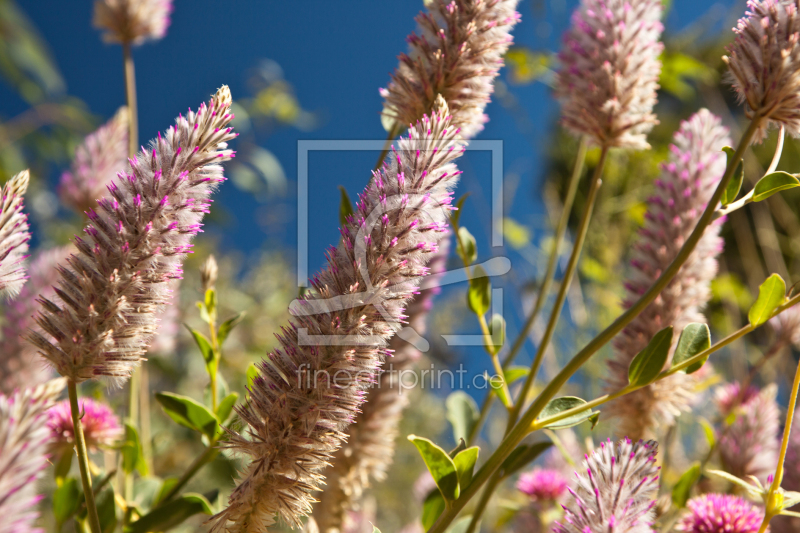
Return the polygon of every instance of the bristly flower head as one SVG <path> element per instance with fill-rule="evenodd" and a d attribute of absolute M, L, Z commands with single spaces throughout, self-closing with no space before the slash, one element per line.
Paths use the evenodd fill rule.
<path fill-rule="evenodd" d="M 641 149 L 649 147 L 645 137 L 658 121 L 652 111 L 657 99 L 658 80 L 661 67 L 659 56 L 664 46 L 659 40 L 663 27 L 661 23 L 662 3 L 658 0 L 582 0 L 581 5 L 573 14 L 571 27 L 564 36 L 564 46 L 559 56 L 562 64 L 556 79 L 556 95 L 562 103 L 563 124 L 577 135 L 586 135 L 599 146 Z"/>
<path fill-rule="evenodd" d="M 41 297 L 42 309 L 36 319 L 43 332 L 33 331 L 28 338 L 59 373 L 77 383 L 101 376 L 108 377 L 117 384 L 124 382 L 143 358 L 157 326 L 157 314 L 170 299 L 169 280 L 182 277 L 181 261 L 191 250 L 191 239 L 200 230 L 202 218 L 211 205 L 210 195 L 224 178 L 220 164 L 234 156 L 225 143 L 235 137 L 228 125 L 232 118 L 229 109 L 231 102 L 229 89 L 223 86 L 212 98 L 209 104 L 178 118 L 174 127 L 129 161 L 129 166 L 108 188 L 109 194 L 97 202 L 98 211 L 90 210 L 84 238 L 74 238 L 78 252 L 59 267 L 58 302 Z"/>
<path fill-rule="evenodd" d="M 122 427 L 117 416 L 109 406 L 89 398 L 79 398 L 79 409 L 83 416 L 81 420 L 87 447 L 91 450 L 106 446 L 110 446 L 122 437 L 123 432 Z M 52 442 L 54 447 L 71 449 L 74 445 L 74 430 L 69 400 L 63 400 L 48 410 L 48 419 L 47 424 L 52 434 Z"/>
<path fill-rule="evenodd" d="M 704 494 L 687 502 L 688 511 L 681 520 L 676 529 L 691 533 L 757 533 L 763 520 L 764 513 L 760 508 L 739 497 L 727 494 Z"/>
<path fill-rule="evenodd" d="M 516 485 L 517 489 L 530 497 L 534 501 L 554 501 L 559 499 L 567 490 L 567 482 L 558 470 L 544 469 L 536 467 L 532 471 L 524 473 L 521 475 Z"/>
<path fill-rule="evenodd" d="M 0 191 L 1 196 L 0 201 L 0 296 L 16 297 L 25 282 L 25 267 L 24 263 L 30 237 L 27 215 L 23 212 L 23 196 L 27 189 L 29 181 L 29 170 L 24 170 L 7 181 Z"/>
<path fill-rule="evenodd" d="M 47 456 L 51 435 L 46 423 L 47 419 L 47 409 L 54 403 L 64 386 L 66 380 L 58 379 L 38 386 L 17 391 L 7 396 L 0 394 L 0 517 L 0 533 L 27 533 L 40 531 L 33 526 L 38 517 L 37 504 L 43 497 L 37 494 L 37 481 L 48 464 Z"/>
<path fill-rule="evenodd" d="M 164 37 L 171 21 L 170 17 L 173 7 L 173 0 L 95 0 L 93 24 L 96 28 L 104 30 L 103 37 L 104 42 L 139 45 L 148 40 L 157 40 Z"/>
<path fill-rule="evenodd" d="M 36 326 L 33 316 L 38 308 L 37 295 L 43 295 L 47 298 L 55 298 L 55 291 L 51 285 L 52 281 L 57 275 L 57 265 L 65 260 L 75 250 L 70 245 L 37 252 L 28 268 L 29 278 L 14 301 L 8 303 L 4 309 L 5 314 L 0 343 L 0 393 L 9 394 L 17 388 L 34 386 L 44 382 L 51 376 L 52 372 L 38 354 L 36 348 L 22 338 L 28 331 Z"/>
<path fill-rule="evenodd" d="M 301 527 L 300 519 L 311 511 L 312 491 L 319 490 L 323 477 L 321 472 L 346 437 L 345 430 L 353 421 L 385 354 L 387 342 L 403 322 L 405 303 L 417 292 L 421 277 L 429 273 L 426 265 L 447 229 L 447 217 L 451 209 L 452 191 L 460 173 L 452 162 L 464 149 L 443 98 L 438 99 L 432 115 L 423 117 L 397 145 L 360 197 L 356 212 L 341 230 L 341 243 L 328 251 L 328 268 L 312 279 L 313 293 L 289 307 L 295 318 L 279 335 L 281 346 L 258 365 L 259 375 L 254 379 L 249 402 L 236 410 L 248 428 L 246 432 L 229 431 L 228 447 L 247 456 L 251 462 L 242 473 L 226 509 L 214 518 L 214 530 L 226 530 L 232 533 L 262 531 L 276 521 L 276 515 L 292 527 Z"/>
<path fill-rule="evenodd" d="M 632 305 L 652 284 L 669 265 L 695 227 L 725 170 L 726 158 L 721 148 L 732 143 L 719 118 L 702 109 L 681 125 L 674 138 L 669 161 L 663 165 L 660 179 L 656 180 L 656 194 L 650 198 L 644 224 L 633 250 L 632 269 L 627 284 L 626 307 Z M 702 312 L 710 297 L 710 283 L 718 273 L 716 257 L 722 250 L 723 242 L 719 235 L 721 220 L 707 228 L 693 252 L 675 277 L 653 302 L 629 324 L 615 342 L 615 356 L 610 360 L 607 390 L 616 391 L 628 385 L 628 369 L 632 360 L 649 342 L 658 331 L 671 325 L 675 327 L 674 342 L 686 325 L 693 322 L 705 322 Z M 618 420 L 618 434 L 643 439 L 655 427 L 671 425 L 680 413 L 691 408 L 698 375 L 679 372 L 624 397 L 609 405 L 609 413 Z"/>
<path fill-rule="evenodd" d="M 729 55 L 723 57 L 730 70 L 734 86 L 741 101 L 747 104 L 746 112 L 751 119 L 756 114 L 765 119 L 757 135 L 756 140 L 764 139 L 769 124 L 785 126 L 787 132 L 796 137 L 800 136 L 800 38 L 800 19 L 797 2 L 790 0 L 748 0 L 748 11 L 733 30 L 736 34 L 735 40 L 727 49 Z"/>
<path fill-rule="evenodd" d="M 128 149 L 128 128 L 129 114 L 126 107 L 121 107 L 110 120 L 93 133 L 86 137 L 82 145 L 77 148 L 71 170 L 63 173 L 58 190 L 61 201 L 81 213 L 94 207 L 97 200 L 107 194 L 107 186 L 111 183 L 118 173 L 124 170 L 127 163 Z"/>
<path fill-rule="evenodd" d="M 655 466 L 658 444 L 654 441 L 633 443 L 627 438 L 615 445 L 610 441 L 601 444 L 600 449 L 587 456 L 583 464 L 586 468 L 585 474 L 576 474 L 578 481 L 576 490 L 568 489 L 576 501 L 569 506 L 563 506 L 566 512 L 562 523 L 555 523 L 554 533 L 606 533 L 610 531 L 630 533 L 651 533 L 657 493 L 660 467 Z"/>
<path fill-rule="evenodd" d="M 731 425 L 724 430 L 718 441 L 718 447 L 723 466 L 726 471 L 740 478 L 755 476 L 762 482 L 775 471 L 777 465 L 780 440 L 780 410 L 776 401 L 777 387 L 773 384 L 764 389 L 734 410 L 736 418 Z"/>
<path fill-rule="evenodd" d="M 759 390 L 754 386 L 748 386 L 746 390 L 742 391 L 742 385 L 738 382 L 732 382 L 719 387 L 715 390 L 714 397 L 714 401 L 720 413 L 723 417 L 727 417 L 731 412 L 741 405 L 747 404 L 759 394 Z"/>
<path fill-rule="evenodd" d="M 418 15 L 419 34 L 413 33 L 408 37 L 409 53 L 400 55 L 400 63 L 386 89 L 380 89 L 385 101 L 383 115 L 385 120 L 409 128 L 431 110 L 438 94 L 445 99 L 453 115 L 453 124 L 462 129 L 462 138 L 469 139 L 483 129 L 483 125 L 488 119 L 483 112 L 494 89 L 493 82 L 503 64 L 502 58 L 512 42 L 510 31 L 521 18 L 515 10 L 518 0 L 434 0 L 427 2 L 429 11 Z"/>

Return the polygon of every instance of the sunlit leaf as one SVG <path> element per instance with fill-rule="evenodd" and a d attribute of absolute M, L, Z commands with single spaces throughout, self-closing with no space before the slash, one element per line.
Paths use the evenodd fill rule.
<path fill-rule="evenodd" d="M 125 533 L 146 533 L 156 531 L 165 531 L 180 524 L 187 519 L 197 514 L 213 515 L 213 510 L 209 500 L 214 501 L 218 495 L 216 489 L 209 497 L 196 493 L 187 493 L 151 511 L 124 528 Z"/>
<path fill-rule="evenodd" d="M 454 437 L 457 443 L 461 439 L 467 439 L 479 418 L 479 411 L 475 400 L 464 391 L 455 391 L 449 395 L 446 401 L 447 418 L 450 422 L 453 428 Z"/>
<path fill-rule="evenodd" d="M 755 185 L 752 200 L 755 202 L 760 202 L 781 191 L 794 188 L 800 186 L 800 180 L 796 177 L 783 171 L 778 171 L 767 175 L 760 179 Z"/>
<path fill-rule="evenodd" d="M 655 335 L 644 349 L 636 355 L 629 367 L 629 381 L 631 385 L 638 386 L 646 385 L 652 382 L 659 374 L 665 366 L 669 353 L 672 341 L 673 331 L 673 327 L 669 326 L 656 333 Z"/>
<path fill-rule="evenodd" d="M 551 399 L 539 415 L 539 420 L 547 419 L 560 413 L 586 404 L 587 402 L 581 398 L 568 396 Z M 585 421 L 593 415 L 591 408 L 563 419 L 546 426 L 547 429 L 562 429 L 572 427 Z"/>
<path fill-rule="evenodd" d="M 705 324 L 697 323 L 690 323 L 682 330 L 673 358 L 673 365 L 679 364 L 710 348 L 711 344 L 709 327 Z M 699 370 L 707 360 L 707 356 L 703 361 L 699 361 L 687 367 L 685 370 L 687 374 L 691 374 Z"/>
<path fill-rule="evenodd" d="M 165 412 L 176 422 L 181 425 L 200 432 L 204 434 L 210 439 L 214 438 L 218 430 L 218 423 L 217 418 L 208 408 L 191 398 L 168 392 L 160 392 L 155 394 L 156 399 L 161 405 Z"/>
<path fill-rule="evenodd" d="M 446 452 L 440 447 L 428 439 L 409 434 L 408 439 L 416 446 L 437 486 L 446 500 L 454 500 L 458 498 L 459 494 L 459 487 L 458 476 L 454 462 Z"/>
<path fill-rule="evenodd" d="M 489 278 L 484 269 L 480 266 L 476 266 L 473 270 L 472 277 L 469 284 L 468 295 L 468 306 L 476 315 L 481 316 L 485 315 L 489 311 L 491 304 L 491 283 Z"/>
<path fill-rule="evenodd" d="M 772 274 L 759 286 L 759 293 L 755 303 L 751 307 L 748 313 L 748 317 L 749 321 L 752 326 L 758 326 L 766 322 L 771 316 L 775 309 L 785 301 L 786 287 L 784 280 L 777 274 Z"/>

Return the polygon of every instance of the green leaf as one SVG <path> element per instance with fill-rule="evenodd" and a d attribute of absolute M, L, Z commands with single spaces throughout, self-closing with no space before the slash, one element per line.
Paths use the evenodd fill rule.
<path fill-rule="evenodd" d="M 115 495 L 113 488 L 109 487 L 96 494 L 95 501 L 102 533 L 113 533 L 117 524 L 117 513 Z"/>
<path fill-rule="evenodd" d="M 159 504 L 165 497 L 179 482 L 179 478 L 175 477 L 166 477 L 163 481 L 159 490 L 153 502 L 154 506 L 155 505 Z"/>
<path fill-rule="evenodd" d="M 512 406 L 512 401 L 508 394 L 507 388 L 506 388 L 503 376 L 499 375 L 494 375 L 490 376 L 488 372 L 484 372 L 484 377 L 486 381 L 490 386 L 492 390 L 497 396 L 504 406 L 508 408 Z"/>
<path fill-rule="evenodd" d="M 53 513 L 59 528 L 77 512 L 79 506 L 82 501 L 82 496 L 77 479 L 73 478 L 66 478 L 61 485 L 55 491 L 53 497 Z"/>
<path fill-rule="evenodd" d="M 706 324 L 698 323 L 690 323 L 682 330 L 673 358 L 673 366 L 693 357 L 711 347 L 710 331 Z M 686 374 L 691 374 L 699 370 L 703 365 L 708 357 L 689 366 L 685 370 Z"/>
<path fill-rule="evenodd" d="M 242 321 L 246 314 L 245 312 L 242 312 L 229 319 L 224 322 L 219 326 L 217 334 L 218 343 L 221 347 L 232 330 Z"/>
<path fill-rule="evenodd" d="M 422 524 L 425 531 L 429 530 L 444 511 L 446 507 L 445 501 L 438 489 L 434 489 L 429 493 L 424 502 L 421 517 Z"/>
<path fill-rule="evenodd" d="M 681 508 L 685 507 L 690 495 L 692 487 L 694 486 L 699 479 L 701 474 L 701 468 L 699 463 L 695 462 L 681 477 L 672 490 L 672 502 L 677 508 Z"/>
<path fill-rule="evenodd" d="M 782 171 L 778 171 L 767 175 L 760 179 L 755 185 L 752 200 L 754 202 L 760 202 L 781 191 L 793 188 L 800 186 L 800 180 L 796 177 L 788 173 Z"/>
<path fill-rule="evenodd" d="M 463 212 L 463 206 L 466 200 L 470 195 L 471 193 L 467 192 L 456 202 L 455 209 L 450 216 L 451 224 L 455 230 L 458 230 L 460 217 Z"/>
<path fill-rule="evenodd" d="M 530 372 L 530 367 L 515 366 L 511 366 L 504 371 L 504 375 L 506 383 L 510 385 L 514 382 L 524 377 L 527 377 Z"/>
<path fill-rule="evenodd" d="M 184 324 L 192 335 L 205 361 L 207 366 L 215 362 L 214 352 L 211 343 L 204 335 L 187 324 Z"/>
<path fill-rule="evenodd" d="M 540 414 L 539 419 L 545 419 L 570 409 L 586 404 L 587 402 L 580 398 L 568 396 L 553 399 L 547 404 Z M 561 420 L 545 427 L 548 429 L 562 429 L 572 427 L 583 422 L 591 417 L 593 412 L 590 408 L 584 411 Z"/>
<path fill-rule="evenodd" d="M 200 513 L 212 516 L 213 512 L 209 499 L 215 501 L 217 492 L 215 490 L 211 498 L 207 498 L 203 495 L 196 493 L 187 493 L 149 512 L 125 528 L 125 533 L 145 533 L 159 531 L 165 531 L 181 523 L 192 516 Z"/>
<path fill-rule="evenodd" d="M 458 254 L 466 264 L 471 265 L 477 258 L 477 247 L 475 239 L 469 231 L 463 227 L 458 228 L 458 237 L 459 245 L 457 249 Z"/>
<path fill-rule="evenodd" d="M 252 389 L 254 379 L 258 376 L 259 372 L 257 367 L 255 364 L 251 363 L 246 370 L 247 386 L 248 389 Z"/>
<path fill-rule="evenodd" d="M 785 301 L 786 287 L 784 280 L 777 274 L 773 274 L 759 286 L 759 293 L 756 301 L 751 307 L 748 313 L 748 318 L 751 325 L 755 327 L 764 323 L 769 319 L 776 308 Z"/>
<path fill-rule="evenodd" d="M 123 471 L 129 474 L 136 470 L 143 476 L 147 475 L 147 466 L 144 460 L 143 452 L 137 429 L 127 421 L 125 424 L 125 439 L 120 450 L 123 459 L 122 463 Z"/>
<path fill-rule="evenodd" d="M 198 402 L 190 398 L 172 393 L 168 392 L 161 392 L 154 395 L 164 410 L 173 420 L 179 424 L 202 433 L 212 440 L 218 431 L 218 422 L 216 416 L 207 408 Z"/>
<path fill-rule="evenodd" d="M 472 479 L 475 465 L 477 461 L 479 453 L 479 447 L 474 446 L 459 452 L 453 459 L 457 474 L 460 491 L 466 489 L 469 485 Z"/>
<path fill-rule="evenodd" d="M 459 487 L 458 476 L 454 462 L 444 450 L 428 439 L 409 434 L 408 438 L 417 448 L 434 480 L 437 486 L 446 500 L 452 501 L 458 498 L 459 494 Z"/>
<path fill-rule="evenodd" d="M 735 476 L 726 472 L 717 470 L 707 470 L 708 473 L 727 480 L 743 488 L 749 492 L 752 493 L 758 494 L 759 492 L 758 488 L 750 483 Z"/>
<path fill-rule="evenodd" d="M 711 423 L 708 420 L 700 418 L 699 422 L 703 430 L 708 444 L 710 449 L 713 449 L 716 443 L 716 433 Z"/>
<path fill-rule="evenodd" d="M 446 533 L 466 533 L 470 524 L 472 519 L 472 515 L 468 515 L 460 518 L 451 525 L 446 531 Z M 480 531 L 480 519 L 476 526 L 475 531 Z"/>
<path fill-rule="evenodd" d="M 448 396 L 446 403 L 447 418 L 453 427 L 454 438 L 457 442 L 461 439 L 466 440 L 473 429 L 479 418 L 479 410 L 477 404 L 473 398 L 463 391 L 455 391 Z"/>
<path fill-rule="evenodd" d="M 523 468 L 528 464 L 536 459 L 540 455 L 553 446 L 553 442 L 540 442 L 532 444 L 521 444 L 511 452 L 501 465 L 501 469 L 503 477 L 509 477 L 519 470 Z"/>
<path fill-rule="evenodd" d="M 204 297 L 204 301 L 207 311 L 211 317 L 216 317 L 216 308 L 217 302 L 216 293 L 215 289 L 211 288 L 211 289 L 206 290 Z"/>
<path fill-rule="evenodd" d="M 739 193 L 742 185 L 743 177 L 743 160 L 740 160 L 735 171 L 721 197 L 721 204 L 723 207 L 729 204 L 735 200 Z M 735 150 L 730 147 L 724 147 L 723 150 L 726 153 L 729 167 L 731 163 L 731 159 L 735 154 Z"/>
<path fill-rule="evenodd" d="M 74 449 L 70 448 L 62 451 L 56 463 L 55 462 L 54 475 L 57 480 L 62 479 L 67 477 L 70 471 L 72 460 L 75 455 Z"/>
<path fill-rule="evenodd" d="M 476 266 L 473 270 L 472 277 L 469 284 L 468 295 L 468 306 L 476 315 L 481 316 L 485 315 L 490 308 L 491 302 L 491 282 L 484 269 L 480 266 Z"/>
<path fill-rule="evenodd" d="M 339 215 L 340 227 L 345 227 L 348 223 L 346 219 L 354 213 L 353 205 L 346 190 L 343 186 L 339 185 L 338 187 L 340 191 L 340 198 Z"/>
<path fill-rule="evenodd" d="M 234 392 L 222 399 L 217 407 L 216 415 L 219 422 L 223 423 L 227 420 L 231 413 L 238 399 L 238 393 Z"/>
<path fill-rule="evenodd" d="M 672 341 L 673 331 L 673 327 L 670 326 L 657 332 L 645 348 L 640 352 L 636 356 L 630 364 L 628 373 L 630 385 L 641 386 L 649 384 L 657 377 L 664 367 L 667 361 Z"/>
<path fill-rule="evenodd" d="M 599 422 L 600 416 L 600 412 L 594 412 L 588 419 L 590 423 L 590 429 L 593 431 Z"/>
<path fill-rule="evenodd" d="M 490 354 L 495 355 L 498 353 L 504 344 L 505 340 L 506 325 L 503 317 L 499 313 L 494 313 L 491 318 L 489 324 L 489 329 L 491 336 L 491 343 L 485 347 Z"/>

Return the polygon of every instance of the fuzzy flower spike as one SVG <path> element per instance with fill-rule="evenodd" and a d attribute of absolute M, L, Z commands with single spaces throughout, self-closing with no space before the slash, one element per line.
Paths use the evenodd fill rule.
<path fill-rule="evenodd" d="M 438 94 L 446 100 L 453 115 L 453 124 L 462 128 L 462 137 L 466 139 L 474 136 L 488 119 L 484 112 L 494 88 L 493 82 L 503 64 L 503 56 L 513 41 L 510 32 L 521 16 L 515 11 L 518 0 L 434 0 L 426 3 L 429 11 L 418 14 L 419 34 L 413 33 L 408 37 L 409 53 L 400 55 L 400 63 L 386 89 L 380 89 L 384 100 L 383 118 L 409 128 L 431 109 Z"/>
<path fill-rule="evenodd" d="M 677 530 L 692 533 L 758 533 L 763 519 L 764 511 L 739 497 L 726 494 L 704 494 L 688 501 L 687 506 L 688 510 L 676 528 Z"/>
<path fill-rule="evenodd" d="M 341 230 L 341 243 L 328 252 L 328 267 L 311 281 L 315 292 L 289 307 L 295 318 L 279 335 L 281 346 L 258 365 L 259 375 L 254 379 L 249 403 L 236 409 L 248 429 L 241 433 L 230 430 L 227 446 L 251 459 L 229 499 L 227 508 L 213 518 L 215 531 L 226 530 L 232 533 L 263 531 L 276 521 L 276 515 L 292 527 L 301 527 L 301 518 L 311 512 L 312 491 L 319 490 L 323 480 L 321 472 L 346 437 L 347 426 L 352 423 L 385 354 L 388 341 L 405 319 L 404 305 L 418 290 L 421 277 L 429 273 L 425 265 L 436 251 L 438 242 L 446 232 L 447 217 L 451 209 L 452 190 L 460 173 L 452 162 L 465 150 L 452 123 L 446 103 L 440 97 L 431 116 L 423 117 L 398 144 L 362 194 L 355 213 Z"/>
<path fill-rule="evenodd" d="M 109 377 L 117 384 L 124 382 L 142 359 L 157 328 L 157 314 L 170 299 L 169 280 L 182 277 L 181 261 L 191 250 L 191 239 L 200 230 L 202 218 L 209 211 L 211 194 L 224 179 L 220 163 L 235 156 L 225 143 L 235 137 L 228 125 L 232 118 L 229 109 L 232 96 L 225 85 L 212 98 L 208 105 L 202 104 L 196 113 L 190 110 L 185 117 L 181 115 L 174 126 L 129 161 L 129 168 L 108 186 L 109 195 L 97 201 L 97 211 L 89 211 L 85 238 L 74 238 L 78 252 L 59 267 L 58 301 L 40 298 L 42 309 L 35 319 L 43 331 L 31 331 L 28 338 L 59 373 L 76 383 L 101 376 Z"/>
<path fill-rule="evenodd" d="M 728 55 L 723 57 L 729 68 L 737 94 L 742 102 L 746 102 L 748 118 L 757 115 L 765 119 L 756 137 L 759 141 L 765 137 L 769 123 L 785 127 L 787 132 L 796 137 L 800 136 L 800 40 L 800 17 L 798 13 L 798 4 L 793 0 L 749 0 L 747 4 L 749 9 L 733 30 L 736 35 L 734 42 L 727 49 Z"/>
<path fill-rule="evenodd" d="M 96 0 L 94 6 L 94 14 L 93 23 L 95 27 L 104 31 L 103 38 L 104 42 L 139 45 L 148 40 L 157 40 L 164 37 L 170 24 L 173 0 Z"/>
<path fill-rule="evenodd" d="M 24 170 L 7 181 L 0 191 L 2 195 L 0 199 L 0 296 L 16 297 L 25 282 L 25 267 L 24 263 L 30 237 L 27 215 L 23 212 L 23 196 L 27 189 L 29 181 L 29 170 Z"/>
<path fill-rule="evenodd" d="M 662 7 L 660 0 L 581 0 L 581 6 L 573 13 L 572 26 L 564 36 L 564 46 L 559 56 L 562 66 L 556 77 L 556 94 L 562 104 L 563 124 L 577 135 L 586 135 L 599 146 L 644 149 L 649 147 L 645 137 L 658 121 L 652 111 L 657 99 L 658 80 L 661 67 L 659 56 L 664 46 L 659 40 L 663 27 L 661 23 Z"/>
<path fill-rule="evenodd" d="M 36 493 L 36 482 L 49 464 L 47 458 L 51 435 L 47 425 L 47 410 L 53 403 L 63 389 L 65 380 L 59 379 L 38 386 L 17 391 L 7 396 L 0 394 L 0 517 L 0 533 L 26 533 L 40 531 L 33 526 L 38 517 L 37 504 L 43 497 Z"/>
<path fill-rule="evenodd" d="M 613 532 L 636 533 L 651 533 L 657 493 L 660 467 L 656 467 L 657 443 L 653 441 L 633 443 L 627 438 L 615 445 L 610 441 L 600 444 L 600 449 L 587 456 L 583 464 L 586 469 L 584 474 L 577 474 L 577 489 L 568 489 L 575 500 L 573 504 L 563 506 L 566 512 L 562 523 L 555 523 L 554 533 L 604 533 Z"/>
<path fill-rule="evenodd" d="M 695 227 L 725 170 L 726 160 L 721 148 L 732 143 L 719 118 L 703 108 L 683 123 L 675 135 L 669 160 L 663 165 L 661 177 L 655 182 L 656 192 L 649 200 L 644 227 L 639 231 L 638 242 L 634 245 L 631 274 L 626 284 L 627 294 L 625 305 L 629 306 L 639 298 L 669 265 Z M 718 273 L 716 257 L 722 250 L 723 242 L 719 235 L 721 219 L 706 229 L 696 248 L 675 277 L 653 302 L 626 327 L 614 342 L 615 353 L 609 364 L 608 391 L 616 391 L 628 385 L 628 369 L 631 362 L 659 330 L 671 325 L 675 327 L 673 339 L 676 343 L 680 333 L 689 322 L 706 322 L 702 312 L 710 297 L 710 283 Z M 696 374 L 678 373 L 625 396 L 609 405 L 608 412 L 618 420 L 618 435 L 626 435 L 632 438 L 645 438 L 654 428 L 672 425 L 676 417 L 690 408 L 695 394 Z"/>

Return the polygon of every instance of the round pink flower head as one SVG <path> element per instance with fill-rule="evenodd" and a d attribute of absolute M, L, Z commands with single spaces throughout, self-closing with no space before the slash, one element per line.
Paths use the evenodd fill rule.
<path fill-rule="evenodd" d="M 172 4 L 173 0 L 95 0 L 93 23 L 96 28 L 104 30 L 103 37 L 104 42 L 139 45 L 148 40 L 157 40 L 163 38 L 171 21 Z"/>
<path fill-rule="evenodd" d="M 553 501 L 558 499 L 567 489 L 567 482 L 558 470 L 544 469 L 536 467 L 531 471 L 521 475 L 516 485 L 517 489 L 527 495 L 534 501 Z"/>
<path fill-rule="evenodd" d="M 677 531 L 684 531 L 694 533 L 756 533 L 759 529 L 763 519 L 763 511 L 742 498 L 726 494 L 705 494 L 690 500 L 687 504 L 688 510 L 677 527 Z"/>
<path fill-rule="evenodd" d="M 659 59 L 663 46 L 659 40 L 663 27 L 660 21 L 662 9 L 660 0 L 582 0 L 580 6 L 573 14 L 571 27 L 564 36 L 564 46 L 559 56 L 563 66 L 556 76 L 556 94 L 562 104 L 563 124 L 577 135 L 587 135 L 595 143 L 602 146 L 641 149 L 647 148 L 646 135 L 658 121 L 652 111 L 657 99 L 658 79 L 661 67 Z"/>
<path fill-rule="evenodd" d="M 119 420 L 111 408 L 105 404 L 101 403 L 89 398 L 81 398 L 79 401 L 80 411 L 83 415 L 81 420 L 87 447 L 94 449 L 111 445 L 122 437 L 122 429 Z M 69 400 L 65 400 L 58 403 L 48 410 L 48 426 L 51 430 L 54 446 L 59 447 L 66 447 L 71 448 L 74 444 L 74 429 L 72 420 Z"/>
<path fill-rule="evenodd" d="M 800 31 L 800 21 L 797 4 L 792 0 L 748 0 L 748 10 L 733 30 L 736 35 L 734 42 L 727 49 L 728 55 L 723 57 L 728 66 L 733 79 L 733 84 L 741 101 L 747 104 L 747 115 L 751 118 L 757 115 L 765 119 L 755 138 L 761 141 L 766 135 L 767 127 L 772 124 L 785 126 L 787 132 L 796 137 L 800 136 L 800 47 L 797 42 Z"/>

